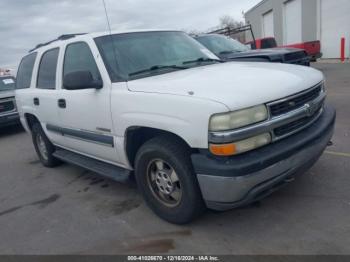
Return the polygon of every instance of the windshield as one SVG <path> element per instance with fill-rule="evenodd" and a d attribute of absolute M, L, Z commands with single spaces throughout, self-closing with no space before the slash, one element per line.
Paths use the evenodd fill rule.
<path fill-rule="evenodd" d="M 124 80 L 131 80 L 179 70 L 184 70 L 192 67 L 214 63 L 218 60 L 218 58 L 188 35 L 182 32 L 164 31 L 160 32 L 144 32 L 109 35 L 96 38 L 95 41 L 104 61 L 106 67 L 113 82 Z"/>
<path fill-rule="evenodd" d="M 1 91 L 14 90 L 15 88 L 15 81 L 14 77 L 0 77 L 0 93 Z"/>
<path fill-rule="evenodd" d="M 207 35 L 203 36 L 200 36 L 195 39 L 198 41 L 214 53 L 218 55 L 226 53 L 232 53 L 248 51 L 249 50 L 246 46 L 235 40 L 231 38 L 221 35 Z"/>

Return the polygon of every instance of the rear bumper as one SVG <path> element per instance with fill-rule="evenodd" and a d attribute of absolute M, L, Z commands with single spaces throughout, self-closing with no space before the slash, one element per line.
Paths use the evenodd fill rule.
<path fill-rule="evenodd" d="M 196 154 L 192 155 L 192 160 L 193 164 L 204 200 L 209 208 L 217 210 L 225 210 L 245 205 L 263 198 L 267 196 L 288 182 L 292 180 L 297 173 L 305 172 L 312 167 L 322 154 L 333 134 L 336 115 L 335 110 L 327 105 L 320 119 L 311 126 L 297 134 L 278 142 L 265 147 L 240 156 L 233 157 L 228 159 L 216 159 L 204 154 Z"/>
<path fill-rule="evenodd" d="M 20 120 L 19 115 L 16 111 L 16 113 L 12 113 L 7 115 L 0 116 L 0 127 L 3 127 L 12 125 L 16 125 L 20 123 Z"/>

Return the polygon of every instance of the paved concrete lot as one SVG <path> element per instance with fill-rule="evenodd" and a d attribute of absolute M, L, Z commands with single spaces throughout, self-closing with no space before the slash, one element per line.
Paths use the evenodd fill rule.
<path fill-rule="evenodd" d="M 329 95 L 328 101 L 338 109 L 337 129 L 331 146 L 314 168 L 295 182 L 260 203 L 249 207 L 222 213 L 209 212 L 201 219 L 190 225 L 184 226 L 174 226 L 159 219 L 145 206 L 134 185 L 125 185 L 101 178 L 82 169 L 66 164 L 54 169 L 45 169 L 39 162 L 32 145 L 30 137 L 18 127 L 0 131 L 0 254 L 111 254 L 130 253 L 213 254 L 350 254 L 350 72 L 350 64 L 315 64 L 327 75 Z"/>

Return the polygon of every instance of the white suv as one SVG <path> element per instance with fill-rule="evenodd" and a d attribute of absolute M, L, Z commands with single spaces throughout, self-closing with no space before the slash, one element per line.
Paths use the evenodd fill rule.
<path fill-rule="evenodd" d="M 312 166 L 322 153 L 332 136 L 335 122 L 335 110 L 325 104 L 324 76 L 318 70 L 300 66 L 268 63 L 247 63 L 235 62 L 223 63 L 213 54 L 186 34 L 179 31 L 148 30 L 144 31 L 102 33 L 79 35 L 64 35 L 53 41 L 38 46 L 23 58 L 18 70 L 16 96 L 21 121 L 26 130 L 32 134 L 34 145 L 40 159 L 45 166 L 52 167 L 63 161 L 78 165 L 118 181 L 124 181 L 134 174 L 140 190 L 147 203 L 156 214 L 168 221 L 180 224 L 190 222 L 206 208 L 226 210 L 259 200 L 294 178 L 295 174 Z"/>

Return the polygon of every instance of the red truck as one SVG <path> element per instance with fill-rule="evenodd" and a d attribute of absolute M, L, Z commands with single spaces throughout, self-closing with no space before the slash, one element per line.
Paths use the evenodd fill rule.
<path fill-rule="evenodd" d="M 245 44 L 251 47 L 251 49 L 259 49 L 276 48 L 278 47 L 287 48 L 291 47 L 292 48 L 304 49 L 308 54 L 310 56 L 310 60 L 313 61 L 313 62 L 322 57 L 321 49 L 321 45 L 320 41 L 314 41 L 295 44 L 283 46 L 278 46 L 276 41 L 275 38 L 271 37 L 267 37 L 267 38 L 256 39 L 254 43 L 254 41 L 248 42 Z"/>

